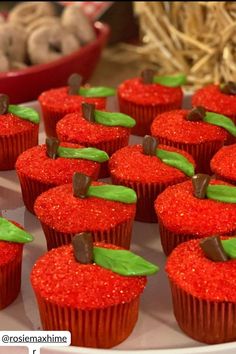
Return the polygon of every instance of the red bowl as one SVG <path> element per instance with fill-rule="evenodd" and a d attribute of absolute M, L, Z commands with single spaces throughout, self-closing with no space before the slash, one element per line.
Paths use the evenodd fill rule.
<path fill-rule="evenodd" d="M 44 64 L 35 65 L 22 70 L 0 73 L 0 92 L 9 95 L 11 103 L 20 103 L 30 101 L 37 99 L 40 93 L 48 89 L 55 87 L 65 86 L 68 78 L 72 73 L 79 73 L 83 78 L 84 82 L 88 81 L 92 74 L 100 58 L 102 50 L 108 40 L 109 32 L 109 27 L 105 24 L 97 22 L 94 25 L 98 37 L 92 42 L 69 55 L 55 61 Z"/>

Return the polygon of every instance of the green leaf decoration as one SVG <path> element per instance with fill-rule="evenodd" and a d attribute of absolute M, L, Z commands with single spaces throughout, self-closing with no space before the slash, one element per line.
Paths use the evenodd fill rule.
<path fill-rule="evenodd" d="M 223 202 L 230 203 L 236 203 L 236 187 L 232 186 L 222 185 L 208 185 L 206 193 L 207 198 Z"/>
<path fill-rule="evenodd" d="M 98 247 L 94 247 L 93 250 L 94 259 L 95 263 L 103 267 L 104 268 L 112 270 L 114 272 L 124 276 L 139 276 L 152 275 L 158 272 L 159 268 L 155 265 L 147 261 L 141 257 L 127 250 L 116 250 Z"/>
<path fill-rule="evenodd" d="M 21 118 L 33 122 L 31 123 L 39 124 L 40 121 L 38 112 L 31 108 L 18 105 L 9 105 L 8 108 L 8 112 L 13 114 Z"/>
<path fill-rule="evenodd" d="M 236 126 L 233 121 L 229 118 L 223 115 L 211 112 L 206 112 L 205 116 L 203 119 L 203 121 L 209 123 L 223 128 L 226 130 L 235 137 L 236 137 Z"/>
<path fill-rule="evenodd" d="M 225 252 L 228 256 L 228 257 L 232 259 L 236 259 L 236 238 L 234 237 L 231 238 L 227 240 L 221 240 L 222 245 Z"/>
<path fill-rule="evenodd" d="M 166 164 L 176 168 L 180 170 L 188 176 L 193 176 L 195 172 L 194 169 L 194 165 L 188 161 L 188 159 L 182 155 L 176 152 L 174 152 L 163 150 L 158 148 L 156 151 L 156 156 L 162 160 L 162 162 L 166 163 Z"/>
<path fill-rule="evenodd" d="M 33 240 L 33 236 L 28 233 L 9 221 L 1 217 L 0 218 L 0 240 L 4 241 L 20 243 L 28 243 L 32 241 Z"/>
<path fill-rule="evenodd" d="M 116 91 L 114 88 L 106 87 L 88 87 L 90 88 L 81 87 L 79 90 L 79 95 L 86 97 L 94 97 L 94 98 L 114 96 L 116 95 Z"/>
<path fill-rule="evenodd" d="M 137 201 L 137 196 L 134 190 L 130 188 L 122 186 L 116 185 L 110 185 L 106 184 L 108 185 L 94 186 L 90 186 L 87 193 L 87 196 L 100 198 L 115 201 L 124 203 L 129 204 L 136 203 Z"/>
<path fill-rule="evenodd" d="M 114 113 L 95 110 L 95 121 L 100 124 L 107 126 L 120 126 L 124 127 L 131 128 L 135 126 L 136 122 L 134 119 L 127 115 L 122 113 L 114 112 Z"/>
<path fill-rule="evenodd" d="M 180 75 L 170 76 L 154 76 L 153 81 L 153 83 L 157 83 L 158 84 L 169 87 L 178 87 L 183 85 L 186 84 L 187 80 L 186 75 L 182 74 L 178 74 Z"/>
<path fill-rule="evenodd" d="M 94 148 L 90 147 L 86 148 L 76 148 L 78 149 L 59 146 L 57 150 L 57 156 L 65 158 L 82 159 L 84 159 L 102 163 L 109 160 L 109 158 L 108 154 L 104 151 Z"/>

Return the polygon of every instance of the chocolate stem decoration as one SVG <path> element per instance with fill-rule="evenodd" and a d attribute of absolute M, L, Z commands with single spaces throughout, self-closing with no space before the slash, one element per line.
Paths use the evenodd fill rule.
<path fill-rule="evenodd" d="M 142 82 L 145 84 L 153 84 L 153 80 L 155 72 L 153 71 L 155 70 L 150 69 L 146 69 L 142 71 L 141 74 Z"/>
<path fill-rule="evenodd" d="M 46 140 L 46 151 L 48 156 L 53 159 L 56 159 L 57 155 L 58 148 L 60 143 L 59 144 L 59 140 L 53 137 L 47 137 Z"/>
<path fill-rule="evenodd" d="M 76 172 L 75 174 L 74 172 L 72 184 L 73 184 L 73 195 L 76 197 L 82 198 L 86 198 L 89 187 L 90 186 L 92 181 L 91 177 L 88 176 L 81 173 Z"/>
<path fill-rule="evenodd" d="M 72 244 L 74 252 L 74 255 L 77 261 L 83 264 L 92 264 L 93 262 L 93 241 L 92 234 L 83 232 L 82 233 L 76 234 L 72 239 Z"/>
<path fill-rule="evenodd" d="M 220 86 L 220 91 L 225 94 L 228 95 L 236 95 L 236 83 L 231 81 L 228 82 Z"/>
<path fill-rule="evenodd" d="M 75 73 L 73 73 L 68 79 L 68 86 L 69 86 L 68 90 L 68 94 L 71 95 L 78 95 L 80 87 L 82 83 L 82 78 L 79 74 Z"/>
<path fill-rule="evenodd" d="M 190 110 L 190 111 L 187 116 L 187 120 L 192 121 L 203 121 L 203 120 L 205 116 L 206 112 L 205 108 L 201 106 L 197 106 Z"/>
<path fill-rule="evenodd" d="M 0 114 L 2 115 L 7 113 L 8 111 L 9 101 L 9 97 L 5 94 L 0 94 Z"/>
<path fill-rule="evenodd" d="M 194 175 L 192 178 L 193 192 L 195 197 L 200 199 L 204 199 L 206 195 L 207 188 L 210 181 L 210 176 L 206 174 L 202 174 L 201 173 Z"/>
<path fill-rule="evenodd" d="M 142 142 L 143 149 L 143 153 L 147 155 L 154 156 L 156 156 L 156 151 L 158 143 L 158 141 L 153 137 L 149 135 L 146 135 L 143 139 L 143 144 Z"/>
<path fill-rule="evenodd" d="M 214 236 L 203 239 L 200 243 L 200 247 L 201 247 L 206 257 L 215 262 L 224 262 L 228 260 L 229 259 L 226 253 L 225 252 L 223 247 L 219 236 L 217 235 L 218 236 Z"/>
<path fill-rule="evenodd" d="M 95 104 L 83 103 L 82 104 L 82 110 L 83 116 L 87 121 L 91 122 L 95 122 Z"/>

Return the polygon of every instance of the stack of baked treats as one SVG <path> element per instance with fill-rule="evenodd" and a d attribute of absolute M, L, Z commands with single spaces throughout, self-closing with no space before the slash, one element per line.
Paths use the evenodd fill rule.
<path fill-rule="evenodd" d="M 127 338 L 132 331 L 138 318 L 139 298 L 146 285 L 146 276 L 157 273 L 158 267 L 129 251 L 134 219 L 146 223 L 158 223 L 163 251 L 167 257 L 166 270 L 170 283 L 173 299 L 173 310 L 180 328 L 192 338 L 205 343 L 222 343 L 236 340 L 236 251 L 236 143 L 236 84 L 231 82 L 204 87 L 193 94 L 191 109 L 183 109 L 183 91 L 181 87 L 186 81 L 185 75 L 167 76 L 156 76 L 152 70 L 144 70 L 140 76 L 121 83 L 117 91 L 120 112 L 111 112 L 106 110 L 107 97 L 116 95 L 116 91 L 108 87 L 81 86 L 81 77 L 74 73 L 68 80 L 68 86 L 44 91 L 39 97 L 45 131 L 47 136 L 45 144 L 37 145 L 39 118 L 37 112 L 29 108 L 10 104 L 7 95 L 0 95 L 0 170 L 16 168 L 26 208 L 39 219 L 46 239 L 48 251 L 38 259 L 31 272 L 31 282 L 37 301 L 43 330 L 69 330 L 72 335 L 72 344 L 78 346 L 109 348 L 117 345 Z M 20 277 L 22 243 L 32 241 L 32 237 L 18 225 L 1 217 L 0 222 L 0 261 L 1 309 L 15 299 L 20 289 L 20 283 L 12 280 Z M 130 134 L 141 136 L 139 145 L 129 145 Z M 111 184 L 96 180 L 110 176 Z"/>

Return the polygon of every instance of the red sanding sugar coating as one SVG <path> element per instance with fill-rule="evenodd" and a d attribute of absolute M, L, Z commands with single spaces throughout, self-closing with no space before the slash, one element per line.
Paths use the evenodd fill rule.
<path fill-rule="evenodd" d="M 181 87 L 175 88 L 169 87 L 156 84 L 144 84 L 140 78 L 134 78 L 125 81 L 119 86 L 118 90 L 118 94 L 124 99 L 135 104 L 148 105 L 169 104 L 177 102 L 181 102 L 183 95 Z"/>
<path fill-rule="evenodd" d="M 10 242 L 0 241 L 0 267 L 3 266 L 12 261 L 21 254 L 22 250 L 22 244 L 14 243 Z"/>
<path fill-rule="evenodd" d="M 57 127 L 56 131 L 58 136 L 61 141 L 68 141 L 82 144 L 86 145 L 91 144 L 95 145 L 104 142 L 108 142 L 120 138 L 129 136 L 130 129 L 122 127 L 114 127 L 106 126 L 101 124 L 89 122 L 77 113 L 67 115 L 57 123 Z"/>
<path fill-rule="evenodd" d="M 136 277 L 120 275 L 93 263 L 94 264 L 82 264 L 75 260 L 73 250 L 71 245 L 67 245 L 52 250 L 39 258 L 32 270 L 31 279 L 32 285 L 35 291 L 39 293 L 41 297 L 45 298 L 50 302 L 58 305 L 74 307 L 81 309 L 99 309 L 123 303 L 127 303 L 133 300 L 142 293 L 146 284 L 146 277 L 136 276 Z M 98 243 L 93 244 L 99 247 L 117 249 L 121 249 L 113 245 Z"/>
<path fill-rule="evenodd" d="M 70 112 L 81 111 L 81 104 L 85 102 L 87 103 L 91 103 L 95 104 L 97 109 L 104 109 L 106 104 L 106 98 L 91 98 L 85 97 L 78 95 L 68 95 L 68 87 L 62 87 L 60 88 L 52 89 L 44 92 L 40 95 L 38 99 L 42 106 L 46 106 L 48 110 L 60 112 L 65 112 L 69 113 Z"/>
<path fill-rule="evenodd" d="M 168 258 L 166 266 L 166 270 L 171 280 L 178 286 L 193 296 L 210 301 L 225 301 L 236 302 L 236 260 L 232 259 L 225 262 L 215 262 L 207 258 L 200 247 L 200 240 L 192 240 L 183 243 L 176 247 Z"/>
<path fill-rule="evenodd" d="M 163 162 L 157 157 L 144 154 L 143 151 L 142 145 L 126 146 L 113 154 L 109 162 L 109 166 L 111 173 L 115 175 L 118 178 L 141 182 L 148 183 L 162 183 L 170 181 L 174 179 L 183 177 L 186 175 L 176 168 L 168 165 Z M 177 152 L 181 154 L 194 164 L 192 157 L 187 153 L 178 149 L 171 147 L 163 145 L 158 145 L 158 148 L 163 150 Z"/>
<path fill-rule="evenodd" d="M 192 105 L 195 106 L 201 106 L 205 107 L 206 110 L 226 115 L 226 116 L 233 117 L 236 115 L 236 96 L 234 95 L 228 95 L 221 92 L 218 85 L 209 85 L 200 89 L 193 95 L 192 100 Z"/>
<path fill-rule="evenodd" d="M 194 144 L 198 144 L 203 142 L 212 141 L 221 141 L 227 138 L 227 133 L 224 129 L 208 123 L 202 122 L 196 122 L 188 121 L 186 118 L 188 110 L 177 110 L 163 113 L 157 116 L 154 120 L 151 127 L 151 132 L 153 136 L 162 138 L 166 138 L 172 141 L 181 143 Z"/>
<path fill-rule="evenodd" d="M 72 185 L 68 184 L 53 188 L 41 194 L 36 200 L 34 208 L 36 214 L 40 221 L 58 231 L 66 233 L 75 233 L 88 230 L 92 232 L 96 230 L 108 230 L 123 222 L 134 218 L 136 208 L 136 204 L 127 204 L 93 197 L 81 198 L 73 196 Z M 92 185 L 102 185 L 105 183 L 97 182 L 92 182 Z"/>
<path fill-rule="evenodd" d="M 210 165 L 213 172 L 218 175 L 231 180 L 236 181 L 236 144 L 231 145 L 223 147 L 215 154 L 211 161 Z"/>
<path fill-rule="evenodd" d="M 35 129 L 37 125 L 27 120 L 17 117 L 17 116 L 10 113 L 6 113 L 8 114 L 0 115 L 0 136 L 8 136 Z"/>
<path fill-rule="evenodd" d="M 225 234 L 229 234 L 235 230 L 236 232 L 236 204 L 217 201 L 209 199 L 199 199 L 194 197 L 192 183 L 190 180 L 176 185 L 168 187 L 163 193 L 159 195 L 155 202 L 155 209 L 158 216 L 166 228 L 173 233 L 198 236 L 201 237 L 217 234 L 223 235 Z M 230 184 L 217 180 L 212 180 L 209 184 L 223 184 L 228 185 Z"/>
<path fill-rule="evenodd" d="M 27 150 L 20 155 L 16 163 L 16 168 L 19 173 L 22 173 L 28 177 L 44 183 L 48 183 L 56 185 L 66 184 L 71 182 L 73 173 L 77 171 L 85 174 L 91 176 L 96 175 L 99 168 L 99 163 L 83 159 L 74 159 L 58 157 L 55 160 L 47 156 L 45 144 L 40 146 L 37 146 Z M 71 148 L 80 148 L 84 146 L 68 143 L 60 143 L 61 146 Z"/>

